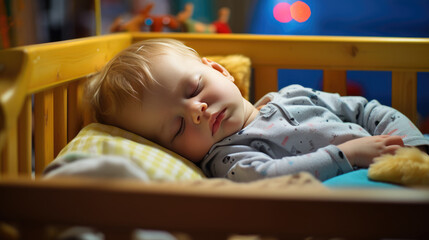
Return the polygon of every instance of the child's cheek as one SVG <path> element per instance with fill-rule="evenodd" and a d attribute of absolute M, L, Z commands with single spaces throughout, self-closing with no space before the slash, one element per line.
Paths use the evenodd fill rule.
<path fill-rule="evenodd" d="M 202 159 L 210 149 L 213 143 L 211 141 L 206 134 L 202 134 L 201 132 L 197 131 L 194 129 L 188 129 L 188 131 L 185 137 L 180 140 L 181 141 L 181 149 L 178 149 L 179 152 L 183 152 L 182 156 L 183 155 L 191 160 Z"/>

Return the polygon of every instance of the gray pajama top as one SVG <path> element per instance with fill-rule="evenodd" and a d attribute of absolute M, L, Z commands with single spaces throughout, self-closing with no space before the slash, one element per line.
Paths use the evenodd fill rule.
<path fill-rule="evenodd" d="M 260 111 L 257 117 L 247 126 L 240 131 L 222 140 L 214 145 L 201 163 L 201 168 L 208 177 L 221 177 L 242 182 L 306 171 L 322 181 L 353 170 L 346 157 L 340 150 L 337 145 L 356 138 L 375 135 L 396 135 L 403 136 L 404 144 L 410 146 L 429 145 L 429 140 L 425 139 L 421 133 L 407 117 L 394 109 L 383 105 L 375 100 L 369 102 L 363 97 L 341 96 L 337 94 L 328 93 L 314 90 L 297 85 L 291 85 L 275 93 L 270 93 L 263 97 L 256 105 L 269 101 Z"/>

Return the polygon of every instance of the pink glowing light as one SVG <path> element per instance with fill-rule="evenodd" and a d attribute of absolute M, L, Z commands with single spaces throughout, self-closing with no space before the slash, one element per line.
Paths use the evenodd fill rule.
<path fill-rule="evenodd" d="M 282 23 L 286 23 L 291 21 L 292 20 L 291 9 L 290 11 L 291 6 L 290 4 L 283 2 L 282 3 L 278 3 L 273 9 L 273 15 L 276 20 Z"/>

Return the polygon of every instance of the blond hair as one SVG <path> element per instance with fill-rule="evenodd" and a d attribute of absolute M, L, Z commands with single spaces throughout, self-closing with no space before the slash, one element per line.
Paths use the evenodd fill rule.
<path fill-rule="evenodd" d="M 121 109 L 131 99 L 140 100 L 144 91 L 156 82 L 151 71 L 151 58 L 162 54 L 175 53 L 200 59 L 196 51 L 179 41 L 172 39 L 149 39 L 134 44 L 123 50 L 107 63 L 99 73 L 92 79 L 88 83 L 85 90 L 87 99 L 94 113 L 95 119 L 99 122 L 108 123 L 111 116 L 118 113 L 118 109 Z"/>

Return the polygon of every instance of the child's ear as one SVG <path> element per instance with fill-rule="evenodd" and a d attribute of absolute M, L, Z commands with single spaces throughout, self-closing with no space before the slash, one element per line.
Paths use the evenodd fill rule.
<path fill-rule="evenodd" d="M 200 60 L 202 60 L 202 63 L 220 72 L 221 73 L 231 81 L 234 82 L 234 77 L 221 65 L 216 62 L 213 61 L 204 57 Z"/>

